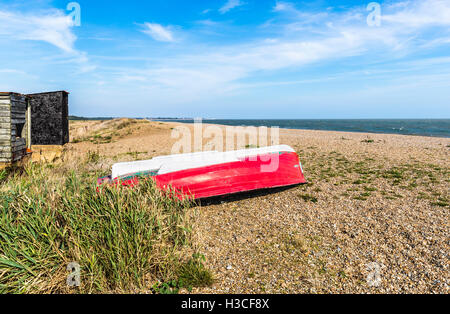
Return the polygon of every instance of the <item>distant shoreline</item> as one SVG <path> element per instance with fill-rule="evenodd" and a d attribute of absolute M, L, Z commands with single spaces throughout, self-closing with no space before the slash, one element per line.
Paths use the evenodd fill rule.
<path fill-rule="evenodd" d="M 405 135 L 410 136 L 420 136 L 436 138 L 450 138 L 450 119 L 278 119 L 202 119 L 203 124 L 214 124 L 227 126 L 258 127 L 278 127 L 283 129 L 300 130 L 332 131 L 341 132 L 377 134 Z M 154 121 L 157 122 L 169 122 L 189 124 L 195 123 L 193 118 L 132 118 L 133 119 Z M 68 119 L 72 121 L 106 121 L 116 119 L 112 117 L 86 118 L 82 117 L 72 116 Z"/>
<path fill-rule="evenodd" d="M 428 137 L 433 138 L 450 138 L 450 119 L 348 119 L 299 120 L 274 120 L 246 120 L 230 119 L 226 120 L 216 119 L 206 119 L 201 121 L 205 124 L 229 126 L 254 127 L 278 127 L 282 129 L 295 130 L 324 131 L 340 132 L 364 134 L 379 134 Z M 194 124 L 194 119 L 174 119 L 162 120 L 156 119 L 151 121 L 168 122 L 188 124 Z"/>

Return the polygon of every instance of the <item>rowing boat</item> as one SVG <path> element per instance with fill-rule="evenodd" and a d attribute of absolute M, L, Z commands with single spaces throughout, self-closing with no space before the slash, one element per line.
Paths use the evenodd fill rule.
<path fill-rule="evenodd" d="M 98 180 L 98 184 L 112 183 L 132 187 L 138 185 L 140 180 L 150 177 L 154 179 L 158 187 L 165 190 L 174 189 L 182 195 L 187 195 L 196 199 L 201 199 L 234 194 L 244 192 L 292 186 L 306 183 L 301 163 L 297 154 L 291 147 L 284 145 L 227 152 L 219 152 L 215 151 L 157 157 L 150 160 L 113 164 L 112 175 Z"/>

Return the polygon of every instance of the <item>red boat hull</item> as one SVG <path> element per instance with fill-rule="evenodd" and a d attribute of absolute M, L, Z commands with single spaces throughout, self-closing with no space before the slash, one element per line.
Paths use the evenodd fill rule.
<path fill-rule="evenodd" d="M 274 171 L 268 172 L 260 171 L 265 167 L 271 164 L 273 156 L 267 155 L 258 156 L 257 160 L 246 160 L 215 165 L 194 169 L 185 170 L 152 177 L 160 188 L 164 190 L 171 188 L 179 193 L 181 198 L 188 196 L 197 199 L 201 199 L 263 189 L 269 189 L 288 186 L 292 186 L 306 183 L 297 153 L 286 152 L 278 153 L 279 162 Z M 122 185 L 132 187 L 139 183 L 139 178 L 136 177 L 129 180 L 121 181 Z"/>

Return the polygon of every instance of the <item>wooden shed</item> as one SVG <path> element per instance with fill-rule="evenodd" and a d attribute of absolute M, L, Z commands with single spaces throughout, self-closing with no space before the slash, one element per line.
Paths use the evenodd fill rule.
<path fill-rule="evenodd" d="M 27 156 L 27 148 L 31 149 L 31 126 L 30 122 L 31 118 L 31 112 L 26 95 L 9 92 L 0 92 L 0 167 L 11 164 L 22 159 Z"/>

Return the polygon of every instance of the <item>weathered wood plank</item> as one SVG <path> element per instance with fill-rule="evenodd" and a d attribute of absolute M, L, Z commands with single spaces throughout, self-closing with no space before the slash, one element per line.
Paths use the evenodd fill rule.
<path fill-rule="evenodd" d="M 11 143 L 11 147 L 17 147 L 22 146 L 26 144 L 24 140 L 25 139 L 20 138 L 16 138 L 16 141 L 14 141 Z"/>
<path fill-rule="evenodd" d="M 10 96 L 12 100 L 22 101 L 26 101 L 26 96 L 20 95 L 11 94 Z"/>
<path fill-rule="evenodd" d="M 11 130 L 7 129 L 0 129 L 0 136 L 9 136 L 11 134 Z"/>
<path fill-rule="evenodd" d="M 26 111 L 19 111 L 15 110 L 10 112 L 13 113 L 10 115 L 17 117 L 19 117 L 25 119 L 26 113 Z"/>
<path fill-rule="evenodd" d="M 19 147 L 21 148 L 16 148 L 12 150 L 12 154 L 17 155 L 21 155 L 23 156 L 25 152 L 26 147 Z"/>
<path fill-rule="evenodd" d="M 9 117 L 1 117 L 0 115 L 0 123 L 7 123 L 9 124 L 11 122 L 11 118 Z"/>
<path fill-rule="evenodd" d="M 0 152 L 0 158 L 11 158 L 11 155 L 13 155 L 9 152 Z"/>
<path fill-rule="evenodd" d="M 4 112 L 0 111 L 0 117 L 5 117 L 3 118 L 8 117 L 8 119 L 11 115 L 10 112 L 6 111 Z"/>
<path fill-rule="evenodd" d="M 8 142 L 11 136 L 9 133 L 7 134 L 0 134 L 0 141 L 3 141 L 8 140 Z"/>
<path fill-rule="evenodd" d="M 11 124 L 9 123 L 2 123 L 8 126 L 6 127 L 0 128 L 0 135 L 10 135 L 11 133 Z"/>
<path fill-rule="evenodd" d="M 26 106 L 11 106 L 11 107 L 10 111 L 17 112 L 26 112 Z"/>
<path fill-rule="evenodd" d="M 9 153 L 13 150 L 12 149 L 11 147 L 4 146 L 6 147 L 0 147 L 0 152 L 6 153 L 10 152 Z"/>
<path fill-rule="evenodd" d="M 11 119 L 26 119 L 26 115 L 22 113 L 19 114 L 15 113 L 17 114 L 12 114 L 11 117 Z"/>
<path fill-rule="evenodd" d="M 11 121 L 12 124 L 25 124 L 26 122 L 27 121 L 23 118 L 24 119 L 18 119 L 12 118 Z"/>
<path fill-rule="evenodd" d="M 15 148 L 18 147 L 25 146 L 26 144 L 25 142 L 21 141 L 15 141 L 17 142 L 12 142 L 11 145 L 11 147 Z"/>
<path fill-rule="evenodd" d="M 26 112 L 26 106 L 12 106 L 11 109 L 11 111 L 18 112 Z"/>
<path fill-rule="evenodd" d="M 21 100 L 13 98 L 11 98 L 11 102 L 14 103 L 26 104 L 28 102 L 25 100 Z"/>
<path fill-rule="evenodd" d="M 25 111 L 26 113 L 26 110 L 22 110 L 12 107 L 14 108 L 12 108 L 7 111 L 10 111 L 12 113 L 17 113 L 24 114 Z"/>
<path fill-rule="evenodd" d="M 11 96 L 11 101 L 15 102 L 26 103 L 27 101 L 27 99 L 25 98 L 18 98 L 13 96 L 12 98 Z"/>

